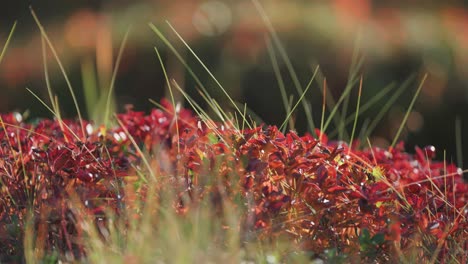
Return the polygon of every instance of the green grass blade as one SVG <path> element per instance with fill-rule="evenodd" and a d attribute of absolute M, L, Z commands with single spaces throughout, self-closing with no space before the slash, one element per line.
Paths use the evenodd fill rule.
<path fill-rule="evenodd" d="M 364 134 L 364 138 L 368 138 L 369 136 L 374 130 L 384 116 L 390 108 L 407 88 L 410 85 L 414 78 L 414 75 L 413 75 L 403 82 L 403 83 L 395 92 L 386 102 L 380 109 L 376 116 L 369 126 L 367 130 Z"/>
<path fill-rule="evenodd" d="M 57 53 L 44 28 L 40 22 L 37 16 L 32 8 L 30 8 L 31 13 L 43 37 L 47 43 L 53 55 L 56 60 L 59 67 L 62 73 L 71 95 L 77 112 L 83 136 L 85 136 L 86 135 L 81 112 L 73 88 L 69 79 L 67 75 L 64 67 Z"/>
<path fill-rule="evenodd" d="M 201 90 L 198 90 L 198 91 L 200 95 L 207 103 L 207 104 L 212 106 L 212 108 L 213 112 L 217 115 L 222 122 L 226 122 L 224 121 L 229 118 L 228 117 L 223 111 L 220 111 L 219 107 L 215 104 L 213 99 L 204 94 Z"/>
<path fill-rule="evenodd" d="M 284 121 L 280 127 L 279 130 L 283 130 L 282 129 L 286 124 L 289 120 L 292 114 L 300 103 L 301 103 L 304 98 L 305 95 L 310 88 L 316 76 L 318 69 L 318 67 L 317 67 L 308 84 L 298 100 L 291 110 L 287 115 Z"/>
<path fill-rule="evenodd" d="M 356 147 L 359 148 L 363 141 L 365 133 L 370 123 L 370 118 L 366 118 L 363 123 L 360 129 L 359 135 L 358 136 L 358 140 L 359 138 L 361 142 L 359 146 Z"/>
<path fill-rule="evenodd" d="M 167 23 L 171 29 L 190 52 L 197 60 L 200 64 L 206 71 L 209 75 L 215 82 L 236 110 L 242 117 L 245 121 L 245 116 L 243 116 L 243 112 L 237 106 L 232 98 L 226 90 L 217 79 L 214 75 L 208 68 L 205 64 L 198 56 L 188 44 L 176 30 L 168 21 Z"/>
<path fill-rule="evenodd" d="M 134 138 L 133 137 L 129 132 L 125 125 L 122 123 L 118 117 L 116 117 L 116 119 L 118 123 L 131 142 L 132 144 L 135 148 L 137 152 L 141 157 L 143 162 L 147 168 L 150 175 L 152 179 L 156 183 L 157 183 L 157 179 L 146 156 L 138 145 Z M 143 177 L 143 181 L 147 182 L 148 181 L 147 179 Z"/>
<path fill-rule="evenodd" d="M 42 54 L 43 60 L 44 75 L 47 89 L 49 97 L 50 102 L 54 111 L 54 112 L 58 113 L 59 111 L 58 106 L 55 105 L 54 96 L 53 94 L 51 85 L 49 75 L 47 60 L 47 53 L 46 48 L 45 41 L 44 37 L 41 37 Z"/>
<path fill-rule="evenodd" d="M 189 103 L 196 113 L 207 126 L 213 130 L 213 132 L 217 134 L 221 141 L 222 141 L 228 145 L 229 145 L 223 137 L 217 130 L 217 126 L 205 111 L 179 86 L 175 80 L 171 80 L 174 85 L 185 98 L 187 101 Z"/>
<path fill-rule="evenodd" d="M 247 105 L 245 102 L 244 107 L 244 117 L 246 114 L 247 109 Z M 244 131 L 245 125 L 245 120 L 242 121 L 242 126 L 241 130 Z"/>
<path fill-rule="evenodd" d="M 374 96 L 368 101 L 361 106 L 358 114 L 361 115 L 377 103 L 381 99 L 385 96 L 396 86 L 395 83 L 391 83 L 385 87 Z M 354 121 L 354 117 L 356 114 L 356 112 L 353 112 L 345 121 L 345 125 L 347 125 Z"/>
<path fill-rule="evenodd" d="M 395 83 L 391 83 L 385 87 L 369 100 L 363 104 L 362 105 L 359 110 L 359 115 L 363 114 L 364 113 L 377 103 L 392 90 L 394 89 L 396 85 Z M 356 115 L 356 111 L 350 114 L 350 115 L 345 121 L 345 126 L 347 126 L 353 122 Z M 338 129 L 336 129 L 327 135 L 333 139 L 338 133 Z"/>
<path fill-rule="evenodd" d="M 169 89 L 170 96 L 174 111 L 173 115 L 174 115 L 175 122 L 176 128 L 177 138 L 179 139 L 180 137 L 178 121 L 176 109 L 176 105 L 174 97 L 172 90 L 172 87 L 170 83 L 169 78 L 166 71 L 166 68 L 163 61 L 161 56 L 157 48 L 155 46 L 154 49 L 158 58 L 160 64 L 166 81 L 166 85 L 168 86 L 168 91 Z M 180 144 L 178 139 L 177 142 L 177 153 L 180 153 Z"/>
<path fill-rule="evenodd" d="M 303 94 L 303 89 L 296 72 L 288 55 L 272 23 L 261 4 L 260 4 L 258 0 L 252 0 L 254 5 L 261 17 L 266 27 L 269 32 L 274 43 L 278 50 L 280 55 L 286 66 L 297 92 L 299 95 Z M 315 136 L 315 125 L 313 121 L 311 105 L 308 105 L 306 100 L 301 100 L 306 116 L 310 132 Z"/>
<path fill-rule="evenodd" d="M 179 61 L 184 67 L 196 83 L 203 93 L 205 98 L 209 98 L 210 96 L 207 90 L 203 84 L 195 73 L 191 68 L 186 61 L 170 42 L 154 24 L 150 23 L 149 24 L 150 27 L 153 31 L 163 42 L 171 51 L 176 57 Z M 217 107 L 209 100 L 207 102 L 210 107 L 214 110 L 215 112 Z M 251 125 L 245 119 L 245 121 L 250 128 L 252 126 Z"/>
<path fill-rule="evenodd" d="M 358 95 L 358 99 L 357 103 L 355 119 L 354 122 L 351 136 L 349 144 L 349 151 L 351 151 L 352 143 L 353 141 L 356 128 L 357 122 L 359 115 L 360 100 L 361 100 L 362 89 L 363 81 L 361 76 L 359 90 Z"/>
<path fill-rule="evenodd" d="M 343 140 L 347 140 L 345 139 L 349 137 L 345 137 L 346 132 L 347 132 L 345 124 L 345 120 L 350 99 L 349 93 L 348 96 L 347 96 L 344 98 L 341 110 L 341 113 L 339 118 L 337 117 L 339 119 L 338 124 L 339 124 L 338 129 L 338 134 L 339 132 L 338 139 Z"/>
<path fill-rule="evenodd" d="M 394 147 L 397 142 L 402 131 L 405 125 L 410 113 L 413 108 L 415 102 L 423 86 L 425 81 L 427 78 L 427 74 L 425 74 L 409 106 L 407 110 L 403 120 L 395 136 L 391 145 L 392 149 Z"/>
<path fill-rule="evenodd" d="M 360 35 L 359 33 L 357 38 L 356 38 L 352 55 L 350 69 L 348 74 L 348 78 L 346 86 L 347 87 L 351 84 L 356 77 L 358 72 L 362 65 L 364 60 L 361 57 L 358 61 L 359 51 L 359 45 Z M 344 101 L 341 113 L 341 118 L 337 116 L 339 126 L 338 124 L 339 139 L 343 140 L 345 139 L 344 135 L 346 134 L 346 128 L 345 121 L 347 113 L 350 97 L 346 96 L 344 100 Z"/>
<path fill-rule="evenodd" d="M 189 73 L 196 83 L 199 88 L 206 94 L 209 94 L 201 81 L 196 74 L 195 74 L 186 61 L 170 42 L 164 35 L 154 24 L 150 23 L 149 22 L 149 26 L 153 31 L 163 42 L 183 65 L 184 67 Z"/>
<path fill-rule="evenodd" d="M 0 63 L 1 63 L 4 56 L 14 33 L 15 29 L 16 29 L 17 21 L 15 21 L 10 31 L 3 48 L 0 54 Z"/>
<path fill-rule="evenodd" d="M 250 118 L 253 122 L 250 123 L 262 124 L 265 124 L 265 121 L 256 113 L 250 108 L 245 103 L 235 102 L 238 106 L 240 108 L 244 109 L 244 114 L 245 116 Z M 244 123 L 241 130 L 244 130 L 245 126 Z"/>
<path fill-rule="evenodd" d="M 104 121 L 105 127 L 108 128 L 109 117 L 110 107 L 112 97 L 115 84 L 116 77 L 120 64 L 124 49 L 125 49 L 126 44 L 130 30 L 130 28 L 128 28 L 125 34 L 120 47 L 119 50 L 111 80 L 111 81 L 107 97 L 105 110 Z"/>
<path fill-rule="evenodd" d="M 330 123 L 337 113 L 339 106 L 343 103 L 344 99 L 348 96 L 352 89 L 359 79 L 355 80 L 354 80 L 347 85 L 339 99 L 334 106 L 329 115 L 326 121 L 323 130 L 324 128 L 324 132 L 326 131 Z M 335 117 L 338 118 L 340 117 Z"/>
<path fill-rule="evenodd" d="M 322 131 L 323 131 L 325 115 L 326 108 L 327 88 L 327 84 L 326 79 L 323 80 L 322 97 L 322 112 L 320 125 L 320 129 L 321 135 L 319 139 L 320 142 L 323 134 Z"/>
<path fill-rule="evenodd" d="M 32 94 L 37 100 L 47 108 L 47 110 L 49 110 L 53 115 L 57 117 L 57 113 L 44 102 L 44 100 L 43 100 L 31 90 L 28 88 L 25 89 Z"/>
<path fill-rule="evenodd" d="M 45 103 L 44 100 L 43 100 L 31 90 L 28 88 L 25 89 L 29 92 L 42 104 L 58 119 L 61 125 L 64 125 L 75 138 L 76 140 L 80 140 L 80 139 L 72 129 L 67 125 L 63 122 L 60 121 L 61 119 L 60 114 L 57 112 L 56 112 Z M 54 101 L 55 103 L 55 100 Z M 57 106 L 58 108 L 58 105 Z"/>
<path fill-rule="evenodd" d="M 280 72 L 279 66 L 276 54 L 273 47 L 270 39 L 267 39 L 266 42 L 267 49 L 273 68 L 274 73 L 277 80 L 281 95 L 286 114 L 290 112 L 291 111 L 291 107 L 288 101 L 288 98 L 283 78 Z M 290 129 L 293 129 L 292 124 L 292 122 L 290 122 Z"/>
<path fill-rule="evenodd" d="M 99 96 L 97 86 L 97 80 L 95 72 L 95 67 L 93 62 L 90 58 L 86 58 L 81 65 L 81 70 L 85 103 L 87 108 L 88 118 L 95 121 L 97 117 L 94 115 L 96 111 L 96 104 L 97 106 Z"/>
<path fill-rule="evenodd" d="M 319 84 L 320 91 L 324 97 L 324 99 L 322 96 L 322 116 L 320 122 L 321 123 L 320 127 L 320 131 L 323 131 L 325 119 L 325 114 L 324 116 L 325 111 L 323 106 L 325 106 L 330 113 L 336 104 L 336 103 L 332 95 L 327 93 L 323 89 L 327 87 L 322 86 L 326 84 L 326 78 L 321 70 L 320 69 L 316 77 L 317 81 L 318 86 Z M 335 122 L 335 127 L 338 128 L 340 125 L 339 121 L 340 122 L 338 118 L 333 118 L 334 124 Z M 315 65 L 319 65 L 316 63 L 312 64 Z M 338 129 L 334 130 L 338 131 Z M 325 104 L 324 102 L 325 99 Z"/>
<path fill-rule="evenodd" d="M 456 146 L 457 160 L 457 164 L 459 168 L 462 168 L 463 166 L 463 161 L 462 142 L 462 125 L 461 120 L 459 116 L 457 116 L 455 122 L 455 136 Z"/>

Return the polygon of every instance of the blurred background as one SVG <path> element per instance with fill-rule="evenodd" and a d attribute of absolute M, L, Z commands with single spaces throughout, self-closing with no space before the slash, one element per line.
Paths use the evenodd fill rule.
<path fill-rule="evenodd" d="M 221 0 L 149 0 L 145 1 L 63 0 L 19 1 L 3 1 L 0 10 L 0 48 L 4 45 L 12 25 L 17 21 L 16 30 L 0 66 L 0 112 L 28 112 L 31 118 L 52 116 L 45 107 L 25 89 L 29 88 L 49 104 L 44 68 L 46 64 L 52 90 L 57 95 L 64 117 L 76 117 L 76 112 L 64 78 L 48 45 L 44 53 L 39 29 L 30 12 L 30 6 L 34 9 L 61 60 L 87 118 L 99 116 L 99 105 L 110 86 L 118 52 L 126 32 L 130 29 L 128 39 L 115 80 L 115 105 L 118 112 L 125 111 L 126 106 L 131 105 L 137 110 L 147 111 L 154 106 L 148 99 L 158 100 L 168 95 L 164 75 L 154 50 L 155 45 L 160 51 L 169 76 L 175 80 L 202 105 L 206 106 L 197 91 L 197 85 L 174 55 L 148 25 L 150 21 L 159 28 L 197 75 L 213 97 L 227 109 L 231 107 L 229 102 L 210 77 L 165 22 L 169 21 L 237 102 L 244 103 L 265 123 L 280 125 L 285 117 L 284 101 L 278 84 L 283 81 L 286 93 L 293 103 L 300 97 L 278 46 L 273 45 L 273 53 L 268 52 L 269 31 L 260 12 L 250 0 L 225 1 Z M 370 138 L 374 145 L 388 146 L 397 132 L 413 97 L 425 73 L 428 77 L 409 116 L 401 137 L 411 153 L 415 146 L 435 145 L 438 159 L 443 159 L 443 150 L 447 150 L 447 159 L 468 167 L 468 140 L 468 74 L 468 1 L 404 0 L 324 0 L 259 0 L 263 7 L 297 74 L 297 80 L 304 88 L 319 64 L 320 70 L 306 97 L 310 101 L 315 124 L 320 125 L 323 83 L 325 78 L 330 102 L 338 101 L 351 78 L 356 82 L 338 112 L 342 121 L 355 111 L 358 94 L 359 78 L 363 78 L 361 108 L 369 101 L 375 101 L 359 117 L 358 128 L 374 126 Z M 328 133 L 347 140 L 352 128 L 352 122 L 331 122 Z M 294 119 L 298 132 L 303 133 L 308 127 L 303 108 L 299 107 Z M 386 104 L 401 91 L 385 112 Z M 282 78 L 279 83 L 275 68 L 281 73 Z M 183 97 L 176 93 L 176 97 L 183 102 Z M 342 129 L 340 124 L 348 124 Z"/>

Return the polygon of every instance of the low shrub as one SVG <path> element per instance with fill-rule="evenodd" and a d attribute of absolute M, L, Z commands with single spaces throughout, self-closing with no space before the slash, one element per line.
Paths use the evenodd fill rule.
<path fill-rule="evenodd" d="M 344 142 L 328 140 L 326 135 L 317 130 L 318 139 L 308 134 L 301 136 L 292 131 L 283 134 L 274 126 L 262 126 L 241 130 L 228 123 L 203 122 L 188 109 L 176 111 L 168 101 L 162 100 L 162 109 L 153 109 L 149 115 L 131 110 L 116 116 L 120 125 L 110 130 L 83 120 L 83 128 L 78 121 L 55 119 L 24 123 L 20 114 L 2 114 L 0 133 L 1 150 L 0 169 L 0 258 L 2 262 L 23 261 L 31 256 L 45 260 L 84 260 L 92 255 L 91 239 L 94 233 L 107 246 L 114 232 L 121 234 L 124 242 L 119 250 L 123 260 L 129 260 L 126 251 L 131 240 L 127 227 L 146 232 L 142 224 L 150 214 L 153 228 L 158 230 L 170 228 L 157 224 L 162 211 L 172 211 L 178 218 L 191 220 L 190 215 L 204 207 L 209 208 L 208 217 L 219 220 L 218 229 L 234 233 L 240 249 L 248 251 L 249 245 L 257 243 L 272 245 L 279 241 L 287 241 L 291 250 L 281 251 L 280 260 L 286 262 L 296 253 L 310 260 L 384 262 L 398 261 L 403 262 L 423 261 L 458 262 L 467 263 L 467 196 L 468 186 L 463 180 L 463 171 L 451 163 L 434 161 L 435 147 L 415 148 L 415 155 L 405 152 L 403 141 L 393 148 L 384 149 L 375 147 L 359 149 L 357 141 L 350 146 Z M 210 238 L 227 247 L 229 236 Z M 164 246 L 161 241 L 152 249 L 158 253 Z M 251 258 L 249 254 L 237 255 L 238 260 Z M 237 216 L 234 222 L 228 217 L 231 213 Z"/>

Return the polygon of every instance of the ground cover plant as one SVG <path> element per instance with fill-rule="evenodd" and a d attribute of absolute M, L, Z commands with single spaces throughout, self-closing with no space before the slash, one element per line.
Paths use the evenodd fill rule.
<path fill-rule="evenodd" d="M 398 141 L 398 134 L 391 146 L 385 149 L 372 146 L 364 137 L 355 136 L 356 124 L 361 108 L 358 100 L 350 138 L 346 141 L 329 139 L 325 132 L 343 99 L 339 99 L 332 107 L 326 103 L 326 86 L 323 84 L 324 100 L 321 113 L 330 107 L 330 118 L 323 117 L 317 129 L 310 121 L 310 132 L 300 135 L 293 131 L 295 110 L 301 103 L 306 113 L 309 107 L 304 97 L 316 75 L 317 69 L 307 87 L 296 84 L 300 98 L 294 104 L 285 99 L 286 119 L 280 127 L 253 122 L 247 115 L 247 108 L 232 102 L 233 114 L 223 110 L 199 82 L 201 93 L 214 114 L 210 116 L 173 81 L 168 81 L 168 86 L 184 95 L 191 108 L 184 108 L 176 102 L 164 99 L 148 114 L 128 108 L 126 112 L 112 116 L 110 108 L 113 83 L 104 98 L 105 112 L 101 123 L 82 119 L 69 120 L 61 118 L 59 102 L 50 90 L 50 106 L 37 97 L 53 113 L 54 119 L 27 120 L 19 113 L 0 114 L 0 262 L 54 262 L 198 263 L 227 261 L 249 263 L 393 262 L 466 263 L 468 247 L 467 196 L 468 186 L 462 177 L 465 172 L 450 162 L 434 160 L 436 149 L 429 145 L 406 152 L 404 142 Z M 269 44 L 286 60 L 274 31 L 271 27 L 272 40 Z M 353 75 L 344 96 L 355 86 L 362 90 L 362 80 Z M 173 48 L 157 27 L 150 25 L 155 33 L 169 48 Z M 45 32 L 38 22 L 46 45 L 54 52 Z M 164 68 L 159 51 L 155 53 Z M 213 76 L 228 99 L 232 100 Z M 273 64 L 277 56 L 271 52 Z"/>

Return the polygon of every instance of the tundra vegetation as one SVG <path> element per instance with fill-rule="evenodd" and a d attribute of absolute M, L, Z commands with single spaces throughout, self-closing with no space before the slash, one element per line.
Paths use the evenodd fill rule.
<path fill-rule="evenodd" d="M 156 35 L 180 61 L 195 80 L 209 110 L 204 109 L 167 75 L 159 50 L 155 48 L 155 59 L 159 59 L 170 93 L 149 113 L 138 112 L 129 107 L 125 113 L 113 114 L 113 84 L 127 36 L 123 40 L 108 93 L 100 96 L 102 115 L 94 121 L 83 118 L 71 84 L 46 32 L 33 12 L 42 35 L 44 57 L 49 50 L 61 69 L 76 107 L 77 119 L 70 120 L 61 118 L 59 101 L 48 84 L 50 98 L 46 100 L 31 92 L 52 114 L 52 119 L 28 120 L 21 113 L 0 114 L 0 262 L 9 262 L 160 263 L 323 263 L 375 262 L 428 263 L 467 263 L 468 240 L 467 207 L 468 186 L 463 178 L 463 170 L 450 162 L 434 160 L 436 150 L 433 146 L 417 147 L 409 153 L 398 136 L 405 125 L 407 115 L 389 148 L 374 147 L 368 139 L 372 129 L 401 91 L 416 83 L 417 89 L 408 111 L 412 108 L 419 92 L 424 87 L 425 75 L 420 81 L 409 80 L 396 89 L 385 88 L 376 97 L 393 94 L 370 125 L 356 133 L 359 114 L 369 109 L 376 101 L 361 102 L 359 95 L 354 113 L 347 119 L 338 118 L 343 102 L 354 88 L 360 94 L 364 83 L 357 70 L 351 72 L 349 83 L 342 96 L 336 101 L 326 92 L 326 81 L 320 86 L 323 95 L 322 118 L 318 123 L 308 116 L 309 132 L 299 136 L 294 130 L 294 117 L 298 107 L 309 114 L 310 105 L 305 97 L 320 70 L 316 68 L 307 86 L 295 81 L 298 98 L 295 102 L 284 93 L 285 122 L 279 126 L 258 123 L 249 113 L 247 106 L 234 102 L 202 61 L 171 25 L 167 25 L 194 57 L 208 72 L 232 106 L 232 112 L 224 110 L 211 96 L 171 43 L 155 25 L 149 24 Z M 273 67 L 281 60 L 291 65 L 273 28 L 269 27 L 271 40 L 267 39 Z M 349 137 L 335 140 L 327 135 L 338 133 L 330 129 L 330 122 L 347 122 L 354 125 Z M 173 92 L 181 93 L 188 104 L 187 109 L 174 101 Z M 11 33 L 0 55 L 0 61 L 7 49 Z M 289 65 L 289 75 L 296 80 L 294 69 Z M 278 72 L 279 86 L 284 92 Z"/>

